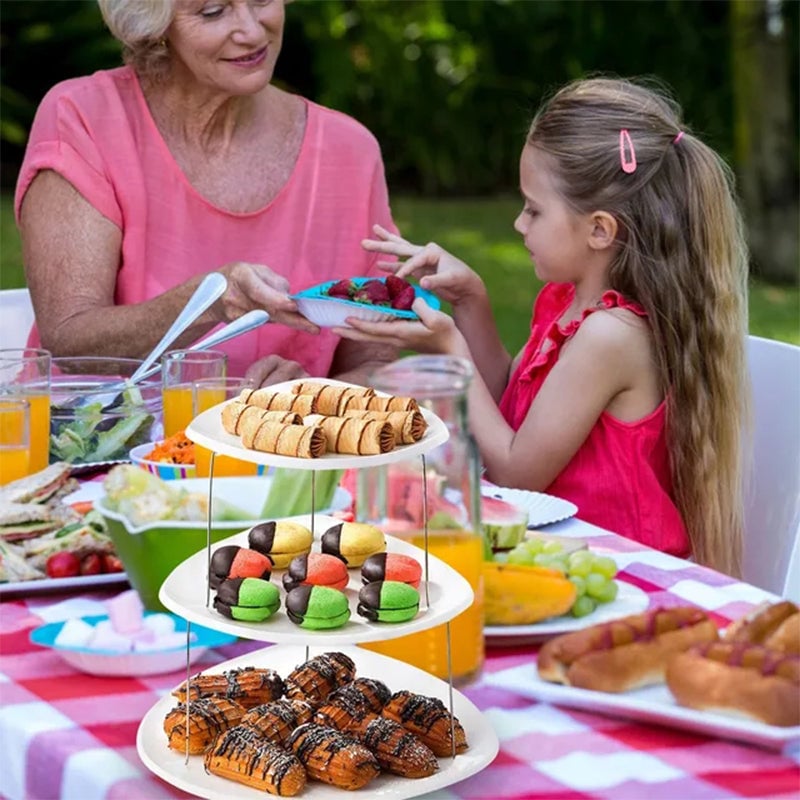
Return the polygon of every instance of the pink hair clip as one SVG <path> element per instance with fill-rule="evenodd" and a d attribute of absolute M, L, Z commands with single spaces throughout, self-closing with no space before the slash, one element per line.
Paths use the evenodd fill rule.
<path fill-rule="evenodd" d="M 673 141 L 673 144 L 677 145 L 680 142 L 684 135 L 684 131 L 681 130 L 676 136 Z"/>
<path fill-rule="evenodd" d="M 627 129 L 620 129 L 619 147 L 620 161 L 622 170 L 627 174 L 635 172 L 637 165 L 635 150 L 631 138 Z"/>

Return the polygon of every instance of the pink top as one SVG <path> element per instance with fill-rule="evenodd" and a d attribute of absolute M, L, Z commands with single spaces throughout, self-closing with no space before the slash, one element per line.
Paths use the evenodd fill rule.
<path fill-rule="evenodd" d="M 681 517 L 672 499 L 672 488 L 665 434 L 667 404 L 663 401 L 652 413 L 635 422 L 622 422 L 604 411 L 576 454 L 546 490 L 550 494 L 570 500 L 578 506 L 580 518 L 662 551 L 681 556 L 689 555 L 689 540 Z M 530 335 L 518 367 L 512 376 L 500 403 L 500 409 L 509 424 L 515 431 L 521 426 L 535 397 L 557 360 L 562 346 L 578 329 L 582 321 L 597 308 L 586 310 L 581 318 L 562 327 L 557 323 L 573 299 L 574 287 L 570 284 L 546 284 L 536 299 Z M 607 291 L 602 298 L 604 308 L 623 307 L 641 316 L 646 316 L 644 309 L 613 291 Z"/>
<path fill-rule="evenodd" d="M 197 274 L 205 273 L 235 260 L 264 264 L 289 280 L 291 293 L 330 279 L 374 274 L 377 254 L 368 253 L 359 246 L 376 222 L 394 231 L 379 145 L 370 132 L 352 118 L 307 101 L 307 126 L 295 170 L 276 198 L 261 210 L 238 214 L 215 207 L 193 188 L 174 159 L 153 120 L 135 73 L 127 66 L 61 82 L 48 92 L 36 114 L 16 189 L 15 206 L 17 217 L 25 192 L 39 169 L 54 169 L 70 182 L 98 211 L 122 229 L 123 237 L 115 300 L 119 304 L 132 304 L 151 298 Z M 274 353 L 299 361 L 311 375 L 327 376 L 339 338 L 325 329 L 318 337 L 277 324 L 270 324 L 221 346 L 229 355 L 229 375 L 240 375 L 255 359 Z"/>

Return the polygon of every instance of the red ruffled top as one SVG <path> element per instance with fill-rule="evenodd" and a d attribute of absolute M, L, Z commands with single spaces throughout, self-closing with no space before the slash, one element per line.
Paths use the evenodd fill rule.
<path fill-rule="evenodd" d="M 577 504 L 579 518 L 665 552 L 684 557 L 690 553 L 689 540 L 681 517 L 674 503 L 666 442 L 666 403 L 662 402 L 652 413 L 634 422 L 624 422 L 603 412 L 576 454 L 545 491 Z M 643 317 L 647 314 L 642 307 L 626 299 L 616 291 L 606 291 L 598 307 L 586 310 L 581 317 L 562 327 L 558 322 L 574 297 L 574 287 L 570 284 L 546 284 L 535 301 L 530 336 L 520 361 L 501 399 L 500 410 L 514 431 L 520 427 L 535 397 L 557 360 L 562 346 L 578 329 L 585 318 L 601 308 L 625 308 Z"/>

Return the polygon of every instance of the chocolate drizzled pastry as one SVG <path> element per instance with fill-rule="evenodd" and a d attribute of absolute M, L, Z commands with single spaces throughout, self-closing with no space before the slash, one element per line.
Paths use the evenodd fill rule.
<path fill-rule="evenodd" d="M 366 785 L 380 773 L 380 767 L 373 753 L 357 740 L 332 728 L 312 723 L 307 723 L 295 729 L 287 742 L 287 747 L 291 749 L 306 769 L 311 778 L 345 789 L 352 790 L 359 789 Z"/>
<path fill-rule="evenodd" d="M 220 696 L 236 701 L 245 708 L 251 708 L 280 698 L 285 692 L 285 686 L 281 677 L 274 670 L 251 667 L 246 667 L 226 671 L 220 674 L 199 674 L 189 681 L 189 696 L 190 700 L 212 696 Z M 184 681 L 172 694 L 182 702 L 186 700 L 186 682 Z"/>
<path fill-rule="evenodd" d="M 253 788 L 281 796 L 294 796 L 302 791 L 306 783 L 306 772 L 297 757 L 258 735 L 257 731 L 241 725 L 228 730 L 217 739 L 212 749 L 206 753 L 204 761 L 206 771 L 224 778 L 236 781 Z"/>
<path fill-rule="evenodd" d="M 281 698 L 281 699 L 257 706 L 242 716 L 241 725 L 253 728 L 263 737 L 277 744 L 283 744 L 295 728 L 302 724 L 311 720 L 314 710 L 308 702 L 297 699 Z"/>
<path fill-rule="evenodd" d="M 325 701 L 330 694 L 341 686 L 353 680 L 355 673 L 355 665 L 351 658 L 342 652 L 328 652 L 315 657 L 296 668 L 287 677 L 285 683 L 287 697 L 306 700 L 314 705 L 318 705 Z"/>
<path fill-rule="evenodd" d="M 420 778 L 429 776 L 435 773 L 439 767 L 436 755 L 421 739 L 397 722 L 385 717 L 373 716 L 357 732 L 362 742 L 375 756 L 382 769 L 407 778 Z"/>
<path fill-rule="evenodd" d="M 188 753 L 193 754 L 202 754 L 220 733 L 238 724 L 245 712 L 241 705 L 223 697 L 207 697 L 190 701 L 188 717 Z M 174 750 L 185 752 L 187 745 L 187 711 L 185 703 L 181 702 L 167 713 L 163 726 L 168 738 L 168 746 Z"/>
<path fill-rule="evenodd" d="M 395 693 L 381 712 L 383 716 L 394 720 L 416 735 L 439 757 L 446 757 L 452 755 L 454 743 L 456 753 L 464 752 L 468 747 L 465 731 L 457 718 L 452 716 L 441 700 L 404 690 Z M 455 739 L 455 743 L 451 731 L 451 718 Z"/>

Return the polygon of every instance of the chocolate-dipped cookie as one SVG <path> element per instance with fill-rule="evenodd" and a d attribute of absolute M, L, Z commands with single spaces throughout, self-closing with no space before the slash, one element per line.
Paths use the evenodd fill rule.
<path fill-rule="evenodd" d="M 418 590 L 422 574 L 422 568 L 419 562 L 411 556 L 395 553 L 384 553 L 374 554 L 365 560 L 361 569 L 362 582 L 365 584 L 376 581 L 398 581 L 407 584 Z"/>
<path fill-rule="evenodd" d="M 254 578 L 236 578 L 226 580 L 219 584 L 214 601 L 214 606 L 218 612 L 228 617 L 239 621 L 258 622 L 265 620 L 277 611 L 280 605 L 280 599 L 278 587 L 267 581 Z"/>
<path fill-rule="evenodd" d="M 359 602 L 357 609 L 358 614 L 372 621 L 392 623 L 404 622 L 412 619 L 417 615 L 419 608 L 419 592 L 411 586 L 405 583 L 394 581 L 375 581 L 365 585 L 359 592 Z"/>
<path fill-rule="evenodd" d="M 259 578 L 265 580 L 270 580 L 272 568 L 272 561 L 268 556 L 255 550 L 234 545 L 227 545 L 215 549 L 211 556 L 209 579 L 212 588 L 217 588 L 223 580 L 237 578 Z"/>
<path fill-rule="evenodd" d="M 383 532 L 375 526 L 366 523 L 344 522 L 333 526 L 324 533 L 321 539 L 321 548 L 323 553 L 330 554 L 342 559 L 351 568 L 361 566 L 367 557 L 386 550 L 386 542 Z"/>
<path fill-rule="evenodd" d="M 293 558 L 282 578 L 283 585 L 287 592 L 302 584 L 325 586 L 340 590 L 344 589 L 349 580 L 349 574 L 346 566 L 342 560 L 330 554 L 318 553 L 309 553 Z"/>
<path fill-rule="evenodd" d="M 261 523 L 251 528 L 248 534 L 248 542 L 251 548 L 267 556 L 273 561 L 275 568 L 284 568 L 288 566 L 292 559 L 300 555 L 310 552 L 313 540 L 312 532 L 304 526 L 295 522 L 281 520 Z"/>
<path fill-rule="evenodd" d="M 291 590 L 287 595 L 285 602 L 287 614 L 291 621 L 303 628 L 314 630 L 331 629 L 341 627 L 348 621 L 350 614 L 348 598 L 343 592 L 329 587 L 306 585 L 301 585 Z"/>

